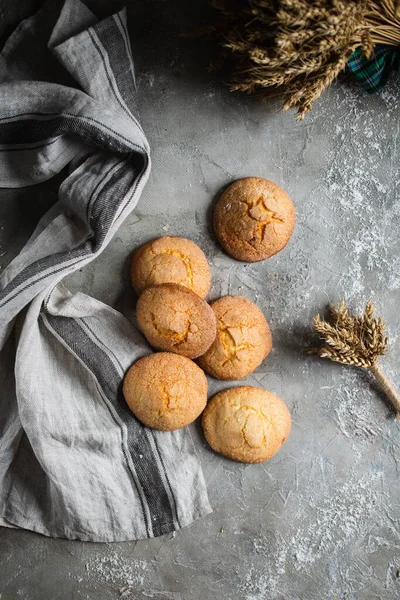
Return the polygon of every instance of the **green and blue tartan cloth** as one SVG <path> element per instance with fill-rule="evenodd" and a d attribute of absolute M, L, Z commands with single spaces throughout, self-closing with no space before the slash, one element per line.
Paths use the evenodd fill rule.
<path fill-rule="evenodd" d="M 392 46 L 378 45 L 370 58 L 366 58 L 361 47 L 357 48 L 347 63 L 347 67 L 350 72 L 364 89 L 371 94 L 380 91 L 387 82 L 392 71 L 400 72 L 400 53 L 399 49 Z"/>

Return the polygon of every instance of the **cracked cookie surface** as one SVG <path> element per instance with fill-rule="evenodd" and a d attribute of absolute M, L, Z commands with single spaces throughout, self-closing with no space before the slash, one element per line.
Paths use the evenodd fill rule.
<path fill-rule="evenodd" d="M 235 259 L 247 262 L 254 262 L 264 260 L 272 256 L 284 248 L 292 235 L 296 219 L 295 210 L 292 200 L 284 190 L 271 181 L 256 177 L 252 177 L 237 180 L 224 191 L 216 205 L 214 212 L 214 229 L 217 237 L 225 251 Z"/>
<path fill-rule="evenodd" d="M 203 298 L 207 295 L 210 285 L 210 270 L 206 257 L 200 248 L 190 240 L 174 236 L 164 236 L 151 241 L 140 247 L 133 256 L 131 267 L 131 279 L 132 285 L 138 294 L 150 286 L 169 282 L 184 285 Z"/>
<path fill-rule="evenodd" d="M 192 361 L 186 357 L 170 353 L 159 352 L 138 360 L 126 373 L 123 384 L 123 394 L 128 405 L 135 416 L 145 425 L 152 428 L 167 431 L 180 428 L 194 421 L 204 409 L 207 401 L 207 379 L 202 370 Z"/>
<path fill-rule="evenodd" d="M 204 300 L 184 286 L 172 283 L 166 283 L 146 288 L 137 301 L 136 313 L 138 324 L 150 344 L 157 349 L 166 350 L 192 358 L 197 358 L 206 352 L 216 337 L 216 318 L 213 310 Z"/>
<path fill-rule="evenodd" d="M 282 399 L 270 392 L 259 388 L 247 386 L 241 386 L 226 390 L 215 395 L 209 402 L 203 414 L 202 423 L 205 436 L 212 449 L 233 460 L 248 463 L 258 463 L 269 459 L 278 451 L 289 435 L 291 426 L 291 417 L 288 409 Z"/>
<path fill-rule="evenodd" d="M 261 310 L 252 302 L 246 298 L 238 296 L 227 296 L 210 303 L 217 320 L 217 334 L 215 340 L 205 354 L 198 359 L 198 364 L 207 372 L 218 379 L 229 380 L 242 379 L 254 371 L 268 355 L 272 346 L 272 338 L 268 324 Z"/>

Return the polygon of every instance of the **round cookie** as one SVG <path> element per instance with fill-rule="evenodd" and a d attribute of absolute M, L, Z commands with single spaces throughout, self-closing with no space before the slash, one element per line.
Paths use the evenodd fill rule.
<path fill-rule="evenodd" d="M 200 368 L 192 361 L 186 357 L 170 353 L 155 353 L 139 360 L 128 370 L 123 383 L 123 393 L 126 401 L 135 416 L 145 425 L 152 428 L 167 431 L 180 428 L 194 421 L 201 413 L 206 405 L 208 388 L 206 376 Z"/>
<path fill-rule="evenodd" d="M 157 349 L 171 351 L 192 358 L 197 358 L 206 352 L 216 337 L 216 318 L 213 310 L 204 300 L 184 286 L 172 283 L 165 283 L 156 286 L 152 286 L 143 291 L 137 303 L 136 310 L 137 321 L 148 342 Z"/>
<path fill-rule="evenodd" d="M 217 320 L 217 335 L 214 341 L 205 354 L 198 359 L 198 364 L 211 375 L 219 379 L 228 380 L 241 379 L 247 376 L 257 368 L 270 352 L 272 345 L 272 338 L 268 324 L 261 310 L 252 302 L 246 298 L 238 296 L 227 296 L 214 301 L 211 305 Z"/>
<path fill-rule="evenodd" d="M 271 181 L 257 177 L 252 177 L 237 180 L 224 191 L 216 205 L 214 212 L 214 230 L 219 241 L 227 253 L 237 260 L 248 262 L 260 261 L 270 257 L 284 248 L 292 235 L 296 218 L 293 202 L 284 190 Z"/>
<path fill-rule="evenodd" d="M 138 295 L 146 288 L 152 285 L 171 282 L 184 285 L 203 298 L 207 295 L 210 285 L 210 270 L 206 257 L 200 248 L 190 240 L 173 236 L 164 236 L 151 241 L 138 249 L 133 256 L 131 268 L 131 282 Z"/>
<path fill-rule="evenodd" d="M 269 459 L 278 451 L 290 433 L 291 425 L 291 416 L 284 402 L 277 396 L 270 392 L 259 388 L 247 386 L 242 386 L 226 390 L 215 395 L 209 402 L 203 414 L 202 423 L 205 436 L 212 449 L 233 460 L 248 463 L 258 463 Z"/>

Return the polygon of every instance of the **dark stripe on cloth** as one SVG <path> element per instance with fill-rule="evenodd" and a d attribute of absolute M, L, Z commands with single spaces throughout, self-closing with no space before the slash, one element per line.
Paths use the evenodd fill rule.
<path fill-rule="evenodd" d="M 122 449 L 126 464 L 129 471 L 130 472 L 135 484 L 136 489 L 137 488 L 145 526 L 146 530 L 148 536 L 151 537 L 152 531 L 151 523 L 148 522 L 146 510 L 144 504 L 143 498 L 141 492 L 144 490 L 138 489 L 138 483 L 135 474 L 131 469 L 129 464 L 129 460 L 127 454 L 123 445 L 122 444 Z M 71 346 L 67 342 L 63 336 L 57 330 L 50 321 L 54 319 L 54 316 L 50 319 L 48 318 L 52 316 L 46 311 L 46 315 L 42 314 L 39 317 L 44 324 L 47 330 L 51 332 L 54 336 L 54 333 L 61 337 L 71 350 L 72 350 Z M 111 411 L 109 406 L 106 402 L 106 406 L 112 419 L 117 426 L 120 427 L 120 422 L 116 419 L 114 411 Z M 105 392 L 102 388 L 102 393 L 105 394 Z M 97 383 L 100 385 L 100 382 Z"/>
<path fill-rule="evenodd" d="M 60 137 L 59 135 L 56 139 L 52 140 L 44 140 L 43 139 L 41 143 L 35 143 L 32 145 L 26 145 L 26 146 L 22 144 L 15 148 L 6 148 L 4 149 L 0 148 L 0 152 L 4 152 L 27 151 L 45 147 L 49 146 L 59 141 Z"/>
<path fill-rule="evenodd" d="M 174 530 L 173 515 L 172 509 L 148 439 L 146 435 L 145 427 L 133 416 L 124 399 L 122 392 L 121 376 L 107 353 L 94 342 L 86 333 L 79 324 L 79 319 L 75 319 L 47 314 L 46 318 L 53 329 L 64 341 L 93 374 L 104 393 L 127 428 L 129 452 L 141 487 L 147 502 L 151 518 L 151 524 L 149 524 L 155 536 L 159 536 Z"/>
<path fill-rule="evenodd" d="M 74 249 L 56 253 L 38 260 L 21 270 L 16 277 L 7 284 L 0 294 L 0 307 L 5 305 L 17 295 L 44 278 L 61 271 L 66 267 L 62 266 L 56 270 L 39 277 L 42 272 L 62 263 L 74 259 L 78 262 L 87 256 L 96 252 L 100 247 L 124 198 L 137 174 L 127 167 L 125 161 L 104 185 L 95 200 L 90 218 L 90 224 L 92 232 L 86 240 Z M 10 296 L 15 289 L 26 281 L 25 286 L 14 294 Z"/>
<path fill-rule="evenodd" d="M 89 123 L 94 123 L 96 127 L 99 131 L 100 135 L 105 136 L 102 130 L 99 126 L 107 130 L 110 134 L 112 136 L 118 137 L 121 141 L 121 143 L 126 142 L 126 149 L 121 152 L 130 152 L 135 149 L 142 153 L 144 150 L 143 146 L 132 142 L 131 140 L 100 121 L 88 115 L 84 116 L 66 112 L 64 111 L 61 116 L 59 113 L 51 113 L 33 112 L 31 111 L 26 113 L 19 113 L 6 117 L 0 118 L 0 123 L 7 123 L 18 122 L 17 117 L 25 117 L 27 116 L 36 117 L 35 121 L 45 121 L 51 119 L 53 117 L 59 117 L 64 116 L 65 118 L 70 117 L 78 121 L 80 120 L 84 120 Z M 143 133 L 143 131 L 138 123 L 139 130 Z"/>
<path fill-rule="evenodd" d="M 115 88 L 116 87 L 118 91 L 118 87 L 112 77 L 110 76 L 107 64 L 100 47 L 93 33 L 89 31 L 92 41 L 99 55 L 102 62 L 103 62 L 104 68 L 106 75 L 110 88 L 114 93 L 115 98 L 122 110 L 127 114 L 130 119 L 132 119 L 132 114 L 128 110 Z"/>
<path fill-rule="evenodd" d="M 147 433 L 152 436 L 157 453 L 159 457 L 160 463 L 162 467 L 166 482 L 169 488 L 172 499 L 173 504 L 171 506 L 174 512 L 174 517 L 176 521 L 180 528 L 181 526 L 178 515 L 175 498 L 169 478 L 168 473 L 166 469 L 158 443 L 157 439 L 154 435 L 152 430 L 148 428 Z M 85 318 L 81 318 L 80 320 L 90 332 L 100 347 L 104 346 L 104 344 L 92 328 L 89 323 L 89 319 Z M 105 351 L 111 356 L 112 356 L 120 368 L 121 378 L 124 374 L 124 369 L 119 359 L 116 355 L 111 349 L 107 348 Z"/>
<path fill-rule="evenodd" d="M 175 498 L 170 481 L 163 459 L 156 436 L 154 436 L 152 429 L 148 429 L 147 433 L 152 436 L 157 453 L 159 457 L 160 463 L 162 467 L 165 478 L 169 488 L 173 504 L 171 507 L 174 512 L 174 516 L 179 527 L 181 527 L 178 515 Z M 94 338 L 100 347 L 104 346 L 104 344 L 92 328 L 89 323 L 89 319 L 83 318 L 79 320 L 81 320 Z M 106 352 L 111 356 L 112 356 L 120 368 L 121 378 L 124 374 L 124 369 L 119 359 L 116 355 L 111 349 L 107 348 Z"/>
<path fill-rule="evenodd" d="M 71 117 L 59 115 L 47 119 L 31 119 L 15 120 L 8 122 L 4 122 L 0 124 L 0 144 L 4 145 L 9 144 L 16 145 L 20 139 L 22 147 L 26 144 L 43 142 L 47 139 L 62 135 L 75 135 L 89 145 L 105 150 L 125 153 L 133 151 L 132 147 L 116 139 L 114 135 L 106 135 L 103 129 L 87 121 L 85 117 Z"/>
<path fill-rule="evenodd" d="M 123 100 L 131 112 L 134 112 L 137 108 L 135 104 L 136 93 L 134 81 L 133 69 L 133 65 L 126 50 L 126 42 L 123 38 L 121 31 L 116 22 L 115 17 L 106 23 L 103 21 L 99 23 L 93 28 L 103 47 L 106 48 L 111 70 L 115 75 L 115 80 L 120 94 Z M 124 76 L 118 76 L 119 73 Z M 128 114 L 132 117 L 131 113 Z M 105 67 L 107 71 L 107 65 Z"/>
<path fill-rule="evenodd" d="M 171 485 L 169 477 L 168 472 L 165 466 L 161 451 L 160 450 L 157 438 L 153 436 L 154 441 L 160 461 L 161 465 L 162 465 L 164 474 L 173 500 L 173 508 L 176 520 L 179 526 L 181 527 L 181 525 L 178 514 L 175 496 Z"/>

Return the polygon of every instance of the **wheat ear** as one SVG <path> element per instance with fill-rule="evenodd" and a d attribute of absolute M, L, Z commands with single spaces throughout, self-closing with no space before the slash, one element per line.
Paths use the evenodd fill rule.
<path fill-rule="evenodd" d="M 385 324 L 380 317 L 374 317 L 374 308 L 371 302 L 367 303 L 364 312 L 361 316 L 352 316 L 342 300 L 338 307 L 331 306 L 331 315 L 330 322 L 323 320 L 318 314 L 314 317 L 313 326 L 316 331 L 324 342 L 321 347 L 308 349 L 308 353 L 317 355 L 347 365 L 369 369 L 375 377 L 395 409 L 397 418 L 400 418 L 400 392 L 385 374 L 377 357 L 386 353 L 389 339 L 385 334 Z"/>

